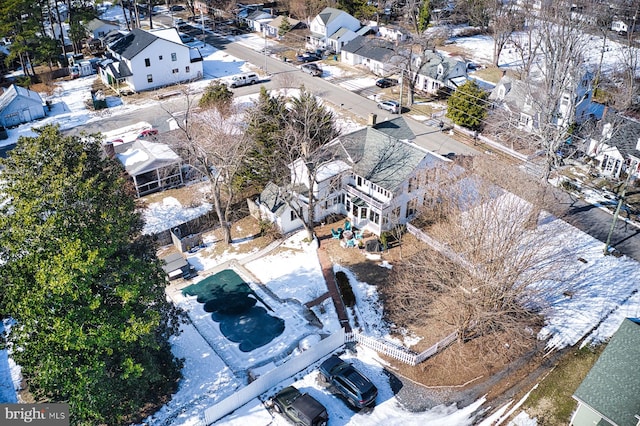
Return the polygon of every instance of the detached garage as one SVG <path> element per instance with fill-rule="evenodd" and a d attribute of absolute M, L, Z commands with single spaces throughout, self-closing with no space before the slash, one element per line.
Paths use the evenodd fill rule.
<path fill-rule="evenodd" d="M 0 95 L 0 125 L 6 127 L 13 127 L 21 124 L 26 123 L 45 117 L 45 109 L 42 99 L 38 93 L 13 84 Z"/>

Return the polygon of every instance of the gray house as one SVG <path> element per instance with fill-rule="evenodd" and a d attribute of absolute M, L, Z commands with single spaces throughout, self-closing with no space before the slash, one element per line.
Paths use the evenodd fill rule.
<path fill-rule="evenodd" d="M 45 117 L 45 110 L 42 99 L 37 92 L 12 84 L 0 96 L 0 125 L 7 127 L 11 127 L 15 126 Z"/>
<path fill-rule="evenodd" d="M 94 39 L 99 39 L 105 36 L 110 32 L 119 30 L 120 26 L 118 22 L 103 20 L 95 18 L 86 23 L 85 26 L 89 36 Z"/>
<path fill-rule="evenodd" d="M 385 76 L 393 74 L 402 68 L 402 56 L 397 54 L 395 44 L 389 41 L 375 37 L 370 37 L 358 36 L 343 46 L 341 53 L 341 62 L 354 66 L 361 65 L 367 68 L 376 75 Z"/>
<path fill-rule="evenodd" d="M 573 395 L 578 402 L 578 406 L 571 420 L 571 425 L 580 426 L 636 426 L 640 424 L 640 375 L 637 368 L 640 363 L 640 318 L 626 318 L 612 337 L 597 361 Z"/>

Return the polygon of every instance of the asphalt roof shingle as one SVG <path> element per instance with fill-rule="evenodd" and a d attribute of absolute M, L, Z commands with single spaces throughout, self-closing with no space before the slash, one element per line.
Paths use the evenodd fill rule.
<path fill-rule="evenodd" d="M 626 318 L 612 337 L 601 355 L 574 394 L 575 398 L 583 402 L 607 419 L 619 426 L 636 426 L 639 421 L 635 416 L 640 415 L 640 374 L 638 374 L 638 365 L 640 365 L 640 318 Z"/>

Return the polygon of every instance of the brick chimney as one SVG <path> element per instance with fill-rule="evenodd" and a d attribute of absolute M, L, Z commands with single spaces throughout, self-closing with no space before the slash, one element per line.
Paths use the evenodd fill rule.
<path fill-rule="evenodd" d="M 376 125 L 377 121 L 377 115 L 374 113 L 369 113 L 368 120 L 368 126 L 372 126 Z"/>
<path fill-rule="evenodd" d="M 106 155 L 110 158 L 115 158 L 115 150 L 113 142 L 107 142 L 103 144 L 103 149 Z"/>

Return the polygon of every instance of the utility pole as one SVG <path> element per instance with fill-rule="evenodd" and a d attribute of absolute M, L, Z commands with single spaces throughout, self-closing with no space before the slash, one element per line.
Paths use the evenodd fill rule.
<path fill-rule="evenodd" d="M 616 225 L 622 205 L 624 202 L 626 192 L 631 175 L 630 171 L 628 171 L 627 177 L 622 185 L 622 190 L 618 198 L 618 203 L 614 212 L 611 226 L 608 234 L 603 253 L 605 256 L 609 254 L 609 251 L 612 235 Z"/>
<path fill-rule="evenodd" d="M 399 105 L 399 109 L 398 114 L 402 114 L 402 105 L 404 86 L 404 69 L 401 69 L 400 78 L 401 87 L 400 88 Z"/>

